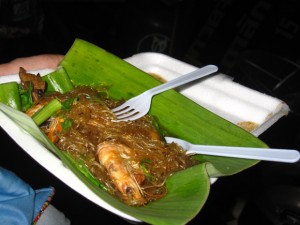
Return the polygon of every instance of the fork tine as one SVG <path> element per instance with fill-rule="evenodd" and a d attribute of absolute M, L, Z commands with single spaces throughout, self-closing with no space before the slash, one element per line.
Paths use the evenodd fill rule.
<path fill-rule="evenodd" d="M 117 118 L 126 117 L 124 116 L 129 117 L 131 115 L 138 113 L 138 111 L 137 111 L 133 108 L 128 107 L 128 110 L 123 110 L 116 113 L 115 114 Z"/>
<path fill-rule="evenodd" d="M 131 110 L 130 106 L 123 106 L 118 110 L 114 109 L 112 110 L 116 116 L 119 115 L 123 114 Z"/>
<path fill-rule="evenodd" d="M 112 112 L 117 113 L 122 111 L 126 112 L 127 111 L 131 108 L 133 107 L 134 109 L 136 98 L 139 96 L 136 96 L 128 100 L 119 106 L 118 106 L 113 109 L 112 108 Z"/>
<path fill-rule="evenodd" d="M 132 118 L 139 118 L 141 117 L 138 111 L 132 111 L 132 112 L 124 114 L 117 116 L 117 119 L 120 120 L 128 120 L 126 121 L 135 120 Z"/>
<path fill-rule="evenodd" d="M 137 106 L 141 105 L 137 102 L 132 102 L 134 103 L 129 106 L 124 106 L 126 107 L 122 109 L 124 110 L 120 110 L 116 112 L 115 111 L 115 115 L 118 117 L 116 118 L 124 117 L 124 116 L 128 117 L 137 113 L 139 113 L 139 107 Z"/>
<path fill-rule="evenodd" d="M 130 121 L 135 120 L 145 115 L 149 110 L 147 106 L 148 104 L 149 106 L 149 100 L 147 100 L 145 98 L 143 102 L 138 101 L 134 101 L 130 106 L 123 108 L 123 110 L 118 110 L 120 111 L 115 112 L 115 114 L 118 120 L 121 120 L 126 121 L 124 120 Z M 151 98 L 150 100 L 150 105 L 151 103 Z M 145 109 L 145 106 L 147 110 L 143 110 Z"/>
<path fill-rule="evenodd" d="M 129 114 L 131 112 L 136 110 L 136 104 L 134 104 L 130 106 L 128 105 L 127 107 L 126 105 L 119 110 L 114 112 L 113 110 L 114 113 L 117 117 L 124 114 Z"/>
<path fill-rule="evenodd" d="M 113 109 L 112 112 L 114 112 L 116 116 L 117 115 L 124 114 L 124 113 L 128 113 L 132 110 L 135 110 L 136 108 L 140 103 L 137 100 L 136 102 L 136 97 L 135 97 L 131 99 L 130 99 L 121 105 Z"/>
<path fill-rule="evenodd" d="M 130 107 L 127 103 L 126 105 L 127 102 L 123 104 L 113 109 L 112 108 L 112 112 L 116 113 L 115 114 L 123 111 L 129 108 Z"/>
<path fill-rule="evenodd" d="M 140 118 L 146 114 L 147 113 L 141 113 L 137 111 L 134 113 L 134 114 L 129 116 L 128 114 L 128 116 L 126 115 L 118 117 L 120 116 L 116 117 L 118 118 L 117 121 L 132 121 Z"/>

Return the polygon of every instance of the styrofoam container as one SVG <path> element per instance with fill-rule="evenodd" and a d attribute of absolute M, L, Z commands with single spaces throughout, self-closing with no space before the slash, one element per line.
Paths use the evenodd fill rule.
<path fill-rule="evenodd" d="M 221 73 L 215 75 L 193 83 L 192 85 L 186 85 L 178 89 L 179 92 L 191 99 L 200 105 L 235 124 L 244 128 L 256 136 L 258 136 L 264 132 L 283 116 L 287 115 L 289 111 L 289 108 L 287 104 L 281 100 L 249 88 L 235 82 L 234 82 L 232 77 Z M 198 68 L 194 66 L 173 58 L 164 54 L 151 52 L 146 52 L 144 53 L 140 53 L 126 59 L 125 60 L 142 70 L 148 73 L 155 74 L 163 78 L 167 81 L 197 69 Z"/>
<path fill-rule="evenodd" d="M 273 124 L 282 116 L 288 113 L 289 108 L 285 103 L 278 99 L 265 95 L 233 82 L 231 77 L 223 74 L 217 74 L 217 75 L 196 83 L 191 86 L 186 86 L 180 89 L 181 93 L 192 99 L 199 104 L 214 112 L 220 116 L 236 124 L 242 121 L 251 121 L 259 125 L 252 132 L 257 136 Z M 0 126 L 13 138 L 16 143 L 36 161 L 47 170 L 71 188 L 97 205 L 125 219 L 134 223 L 139 223 L 139 220 L 116 209 L 101 199 L 90 189 L 70 170 L 64 166 L 60 159 L 42 145 L 34 138 L 23 130 L 6 115 L 0 111 Z M 169 80 L 186 73 L 193 71 L 197 68 L 193 66 L 159 53 L 140 53 L 124 60 L 149 73 L 154 73 L 160 76 L 166 80 Z M 16 75 L 0 76 L 0 83 L 15 81 L 19 81 L 19 77 Z M 28 71 L 35 74 L 39 73 L 43 75 L 53 71 L 48 69 L 36 71 Z M 217 178 L 211 178 L 211 183 L 215 182 Z"/>

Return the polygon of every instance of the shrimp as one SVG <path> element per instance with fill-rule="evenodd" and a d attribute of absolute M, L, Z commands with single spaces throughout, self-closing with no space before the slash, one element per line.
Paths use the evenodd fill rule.
<path fill-rule="evenodd" d="M 104 166 L 108 173 L 114 184 L 121 194 L 122 199 L 132 205 L 142 205 L 146 203 L 146 201 L 142 195 L 142 193 L 139 184 L 141 184 L 145 178 L 143 174 L 142 170 L 136 162 L 129 166 L 128 160 L 133 150 L 124 145 L 106 141 L 106 142 L 100 143 L 97 147 L 97 155 L 100 163 Z"/>

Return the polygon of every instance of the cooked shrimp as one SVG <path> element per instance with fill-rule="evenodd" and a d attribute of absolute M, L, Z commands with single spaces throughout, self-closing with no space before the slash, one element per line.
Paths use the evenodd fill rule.
<path fill-rule="evenodd" d="M 132 154 L 132 150 L 123 144 L 119 144 L 111 142 L 103 142 L 97 146 L 97 155 L 100 163 L 104 166 L 112 180 L 114 184 L 120 192 L 124 201 L 132 205 L 142 205 L 146 203 L 146 201 L 142 195 L 139 185 L 144 179 L 144 176 L 142 170 L 139 166 L 139 164 L 134 162 L 129 164 L 128 160 Z"/>

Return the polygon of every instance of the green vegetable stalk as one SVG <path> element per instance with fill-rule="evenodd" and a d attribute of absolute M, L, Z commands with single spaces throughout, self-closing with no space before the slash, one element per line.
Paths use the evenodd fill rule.
<path fill-rule="evenodd" d="M 62 105 L 60 101 L 56 99 L 54 99 L 52 100 L 38 111 L 31 117 L 38 126 L 42 124 L 45 121 L 51 116 L 62 108 Z"/>

